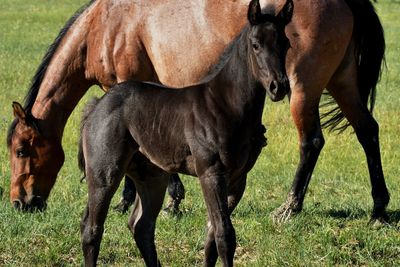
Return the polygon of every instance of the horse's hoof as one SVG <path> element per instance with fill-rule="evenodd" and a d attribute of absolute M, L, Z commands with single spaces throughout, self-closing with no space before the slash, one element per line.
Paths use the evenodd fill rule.
<path fill-rule="evenodd" d="M 371 218 L 369 222 L 368 223 L 369 226 L 374 229 L 379 229 L 385 227 L 392 227 L 388 222 L 388 221 L 381 218 Z"/>
<path fill-rule="evenodd" d="M 121 201 L 115 206 L 113 208 L 115 211 L 125 214 L 128 210 L 130 206 L 132 203 L 129 202 L 123 199 L 121 199 Z"/>
<path fill-rule="evenodd" d="M 377 211 L 373 212 L 373 213 L 369 222 L 368 225 L 372 226 L 374 228 L 381 228 L 386 226 L 390 226 L 389 219 L 389 217 L 385 211 L 380 210 L 378 213 Z"/>
<path fill-rule="evenodd" d="M 295 216 L 296 212 L 285 203 L 284 203 L 272 213 L 271 218 L 272 216 L 273 223 L 278 224 L 282 224 L 287 222 L 292 218 Z"/>
<path fill-rule="evenodd" d="M 284 203 L 272 213 L 272 219 L 274 223 L 279 224 L 285 223 L 289 221 L 291 219 L 302 210 L 297 200 L 291 195 L 290 194 L 286 202 Z"/>
<path fill-rule="evenodd" d="M 174 200 L 170 200 L 172 201 L 163 209 L 163 213 L 167 215 L 170 215 L 178 217 L 182 215 L 182 211 L 179 208 L 179 204 L 175 203 Z"/>

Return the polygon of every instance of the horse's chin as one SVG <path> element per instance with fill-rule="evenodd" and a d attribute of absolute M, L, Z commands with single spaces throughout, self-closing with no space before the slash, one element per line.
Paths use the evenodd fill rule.
<path fill-rule="evenodd" d="M 19 199 L 16 199 L 12 201 L 12 204 L 15 209 L 24 212 L 42 212 L 46 210 L 47 208 L 47 202 L 41 198 L 39 197 L 32 197 L 28 203 L 24 202 Z"/>

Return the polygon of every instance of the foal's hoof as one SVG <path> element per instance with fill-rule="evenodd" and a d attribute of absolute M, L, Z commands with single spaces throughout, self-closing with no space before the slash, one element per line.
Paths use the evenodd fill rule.
<path fill-rule="evenodd" d="M 117 205 L 113 207 L 114 210 L 118 212 L 123 213 L 123 214 L 127 212 L 129 208 L 132 204 L 131 202 L 124 200 L 126 199 L 121 199 L 121 200 Z"/>

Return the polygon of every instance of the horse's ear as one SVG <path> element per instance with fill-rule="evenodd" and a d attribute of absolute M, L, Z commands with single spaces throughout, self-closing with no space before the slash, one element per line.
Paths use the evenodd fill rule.
<path fill-rule="evenodd" d="M 279 19 L 286 25 L 290 22 L 292 18 L 293 12 L 294 7 L 293 0 L 287 0 L 284 6 L 278 14 L 277 17 Z"/>
<path fill-rule="evenodd" d="M 12 104 L 14 116 L 17 119 L 22 123 L 26 124 L 27 116 L 27 115 L 24 109 L 21 105 L 21 104 L 17 102 L 13 102 Z"/>
<path fill-rule="evenodd" d="M 252 0 L 249 5 L 248 14 L 248 19 L 251 25 L 256 25 L 260 23 L 260 21 L 259 23 L 262 14 L 261 13 L 261 9 L 260 5 L 259 0 Z"/>

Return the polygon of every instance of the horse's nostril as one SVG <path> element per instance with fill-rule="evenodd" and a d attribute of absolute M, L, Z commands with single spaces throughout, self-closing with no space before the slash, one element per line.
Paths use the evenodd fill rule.
<path fill-rule="evenodd" d="M 14 199 L 12 203 L 14 208 L 18 210 L 21 210 L 23 207 L 22 201 L 18 199 L 15 200 Z"/>

